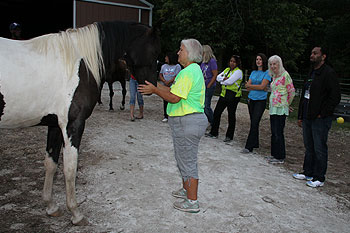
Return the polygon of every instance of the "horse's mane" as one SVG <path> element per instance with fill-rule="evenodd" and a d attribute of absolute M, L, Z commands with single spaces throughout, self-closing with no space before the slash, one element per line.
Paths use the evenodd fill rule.
<path fill-rule="evenodd" d="M 67 68 L 67 73 L 68 77 L 73 77 L 75 70 L 75 62 L 79 59 L 83 59 L 87 67 L 93 75 L 98 85 L 99 85 L 101 80 L 101 76 L 104 71 L 104 64 L 102 54 L 102 50 L 100 40 L 99 31 L 96 23 L 80 28 L 76 29 L 69 29 L 65 31 L 59 33 L 55 33 L 37 37 L 28 41 L 28 43 L 31 43 L 34 49 L 39 52 L 45 54 L 50 50 L 53 49 L 54 52 L 57 47 L 62 54 L 64 62 Z"/>

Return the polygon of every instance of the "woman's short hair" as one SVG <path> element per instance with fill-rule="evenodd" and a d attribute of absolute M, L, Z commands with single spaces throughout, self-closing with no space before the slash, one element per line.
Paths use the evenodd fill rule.
<path fill-rule="evenodd" d="M 255 59 L 253 65 L 253 70 L 258 70 L 258 68 L 256 64 L 256 59 L 259 55 L 261 57 L 263 64 L 262 70 L 264 71 L 268 70 L 268 63 L 266 55 L 262 53 L 258 53 L 255 57 Z"/>
<path fill-rule="evenodd" d="M 188 53 L 188 60 L 192 62 L 196 62 L 198 63 L 202 62 L 202 58 L 203 50 L 202 46 L 198 40 L 194 39 L 185 39 L 180 42 L 185 46 L 185 47 Z"/>
<path fill-rule="evenodd" d="M 281 75 L 285 70 L 283 66 L 283 63 L 281 58 L 277 55 L 274 55 L 272 56 L 268 59 L 268 62 L 269 74 L 272 78 L 272 76 L 277 75 Z M 270 63 L 273 62 L 277 62 L 279 65 L 279 69 L 278 74 L 273 73 L 272 69 L 271 71 Z"/>
<path fill-rule="evenodd" d="M 212 50 L 210 46 L 208 45 L 203 45 L 203 61 L 201 62 L 206 63 L 208 63 L 212 57 L 213 58 L 216 60 L 216 59 L 215 55 L 214 55 Z"/>

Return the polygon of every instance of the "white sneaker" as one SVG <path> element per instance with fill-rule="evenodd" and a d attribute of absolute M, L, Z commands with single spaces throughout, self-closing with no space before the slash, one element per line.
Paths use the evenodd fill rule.
<path fill-rule="evenodd" d="M 164 123 L 168 122 L 168 120 L 169 119 L 165 118 L 161 121 Z"/>
<path fill-rule="evenodd" d="M 317 180 L 313 181 L 312 179 L 311 181 L 307 181 L 306 184 L 307 186 L 315 188 L 318 187 L 322 187 L 324 184 L 324 182 L 321 182 Z"/>
<path fill-rule="evenodd" d="M 310 181 L 314 178 L 312 177 L 306 176 L 305 174 L 301 173 L 296 173 L 292 175 L 293 177 L 294 178 L 300 180 L 305 180 Z"/>

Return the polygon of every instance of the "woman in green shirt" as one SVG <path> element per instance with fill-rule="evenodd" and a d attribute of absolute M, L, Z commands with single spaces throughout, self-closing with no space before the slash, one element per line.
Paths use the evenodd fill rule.
<path fill-rule="evenodd" d="M 204 113 L 205 87 L 205 83 L 201 69 L 197 63 L 201 62 L 202 58 L 202 46 L 197 40 L 192 39 L 181 40 L 181 46 L 178 54 L 179 56 L 178 61 L 184 68 L 176 77 L 172 86 L 168 87 L 158 84 L 157 87 L 146 81 L 146 85 L 139 85 L 139 91 L 143 94 L 156 94 L 168 102 L 167 111 L 169 118 L 168 122 L 171 128 L 174 146 L 175 156 L 178 168 L 182 177 L 182 189 L 172 192 L 173 197 L 182 198 L 182 201 L 174 203 L 174 208 L 182 211 L 194 213 L 199 212 L 199 204 L 197 200 L 198 182 L 198 165 L 197 160 L 198 148 L 201 137 L 203 136 L 208 125 L 207 119 Z"/>

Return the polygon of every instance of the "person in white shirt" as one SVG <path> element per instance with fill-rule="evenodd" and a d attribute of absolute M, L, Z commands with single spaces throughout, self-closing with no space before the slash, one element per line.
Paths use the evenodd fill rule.
<path fill-rule="evenodd" d="M 159 78 L 161 82 L 164 86 L 170 87 L 173 83 L 177 75 L 181 70 L 181 66 L 178 63 L 178 56 L 174 53 L 167 53 L 165 59 L 165 63 L 167 64 L 162 65 L 159 75 Z M 167 108 L 168 102 L 164 100 L 163 99 L 164 113 L 164 118 L 161 122 L 168 122 Z"/>

